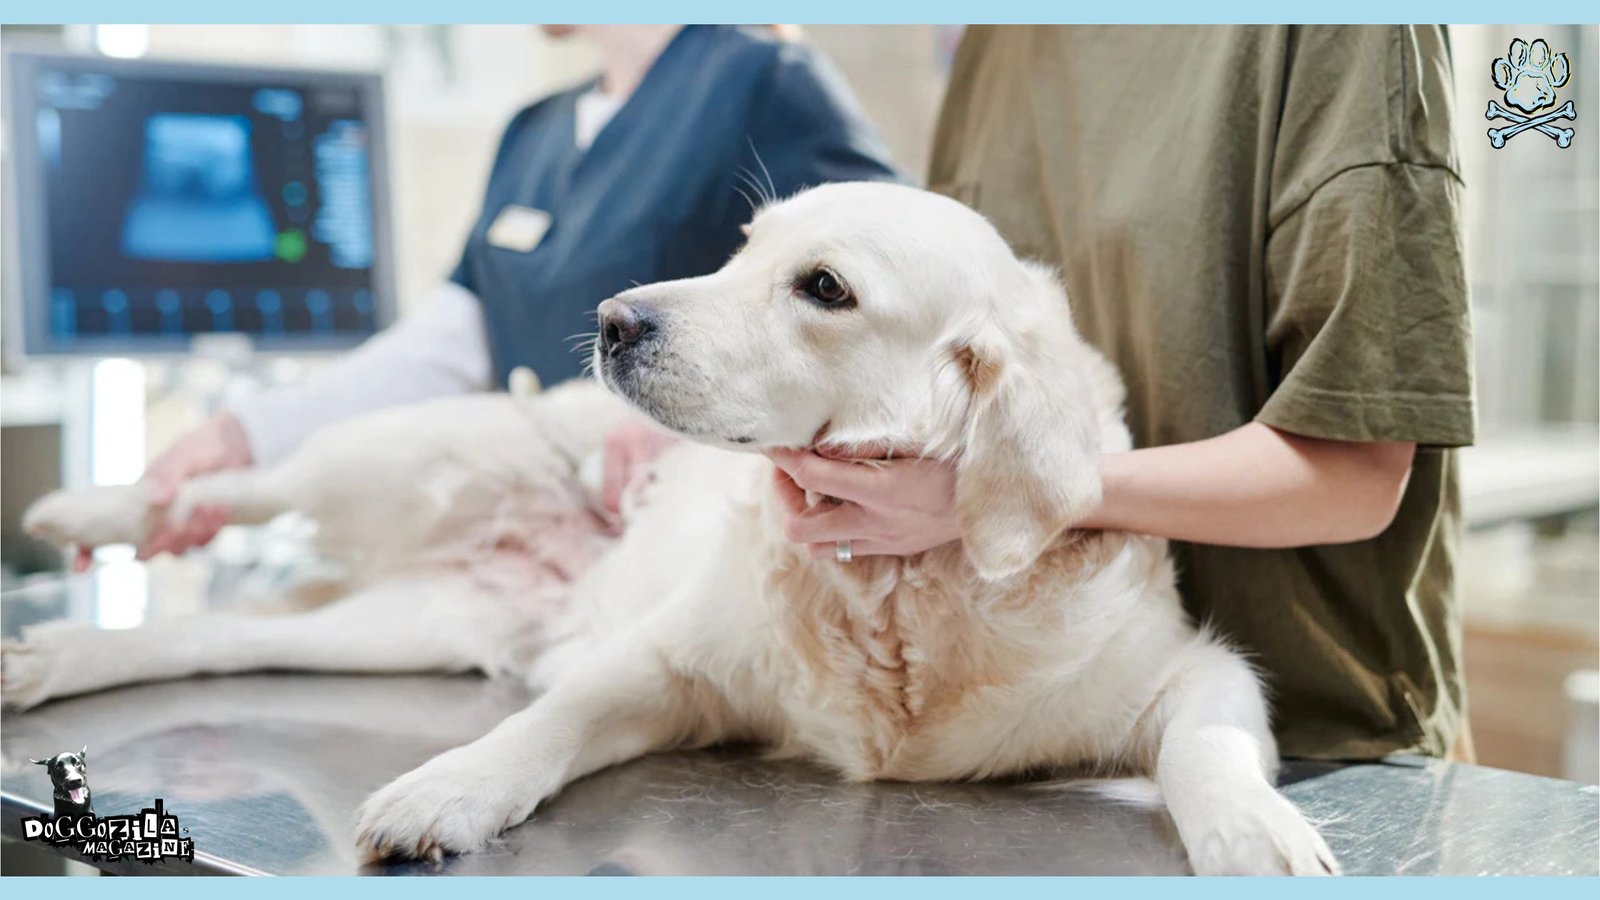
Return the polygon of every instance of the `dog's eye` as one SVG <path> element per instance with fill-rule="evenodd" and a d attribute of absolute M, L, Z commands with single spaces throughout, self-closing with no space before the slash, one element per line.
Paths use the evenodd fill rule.
<path fill-rule="evenodd" d="M 801 279 L 797 285 L 798 290 L 817 304 L 829 308 L 846 308 L 855 306 L 855 300 L 851 291 L 834 272 L 826 268 L 818 268 Z"/>

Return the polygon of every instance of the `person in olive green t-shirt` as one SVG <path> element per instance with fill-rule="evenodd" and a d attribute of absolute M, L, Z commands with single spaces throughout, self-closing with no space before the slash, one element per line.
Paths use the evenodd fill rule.
<path fill-rule="evenodd" d="M 1080 331 L 1119 367 L 1128 385 L 1127 415 L 1138 450 L 1103 458 L 1104 505 L 1083 525 L 1172 537 L 1186 606 L 1246 650 L 1266 677 L 1282 754 L 1318 758 L 1364 758 L 1399 752 L 1446 755 L 1466 733 L 1452 567 L 1459 523 L 1454 447 L 1471 443 L 1474 429 L 1468 314 L 1460 232 L 1459 163 L 1451 135 L 1452 85 L 1447 35 L 1440 27 L 1064 27 L 971 27 L 958 51 L 936 136 L 930 184 L 985 213 L 1019 253 L 1059 267 Z M 840 484 L 839 462 L 788 453 L 775 459 L 799 485 L 848 500 L 845 513 L 789 510 L 802 541 L 819 545 L 850 539 L 855 554 L 911 554 L 956 538 L 949 468 L 910 460 Z"/>

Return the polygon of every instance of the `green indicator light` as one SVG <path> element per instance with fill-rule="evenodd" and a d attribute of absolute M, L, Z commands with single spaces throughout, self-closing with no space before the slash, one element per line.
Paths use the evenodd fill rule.
<path fill-rule="evenodd" d="M 284 261 L 293 264 L 300 262 L 306 254 L 307 246 L 305 235 L 297 229 L 290 229 L 280 232 L 277 236 L 275 243 L 275 254 Z"/>

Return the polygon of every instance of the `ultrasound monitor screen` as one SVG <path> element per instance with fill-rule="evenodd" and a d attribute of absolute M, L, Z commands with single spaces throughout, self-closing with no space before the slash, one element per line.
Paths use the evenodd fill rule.
<path fill-rule="evenodd" d="M 33 57 L 12 61 L 12 141 L 19 149 L 17 166 L 29 352 L 130 352 L 184 349 L 196 333 L 243 333 L 264 348 L 344 347 L 370 334 L 386 320 L 388 281 L 382 257 L 381 136 L 376 80 L 356 75 L 242 70 L 64 57 Z"/>

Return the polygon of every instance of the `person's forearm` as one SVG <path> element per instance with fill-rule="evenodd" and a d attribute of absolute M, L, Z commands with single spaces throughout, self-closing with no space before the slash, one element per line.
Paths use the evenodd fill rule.
<path fill-rule="evenodd" d="M 333 421 L 379 408 L 487 388 L 490 382 L 491 362 L 483 316 L 478 299 L 463 288 L 447 282 L 424 310 L 401 321 L 300 384 L 268 391 L 234 405 L 230 411 L 246 431 L 257 464 L 270 464 L 282 458 L 308 435 Z"/>
<path fill-rule="evenodd" d="M 1254 422 L 1210 440 L 1105 455 L 1101 465 L 1105 491 L 1100 509 L 1079 527 L 1129 531 L 1200 543 L 1248 547 L 1289 547 L 1352 542 L 1376 536 L 1392 521 L 1408 476 L 1415 445 L 1407 443 L 1349 443 L 1301 438 Z"/>

